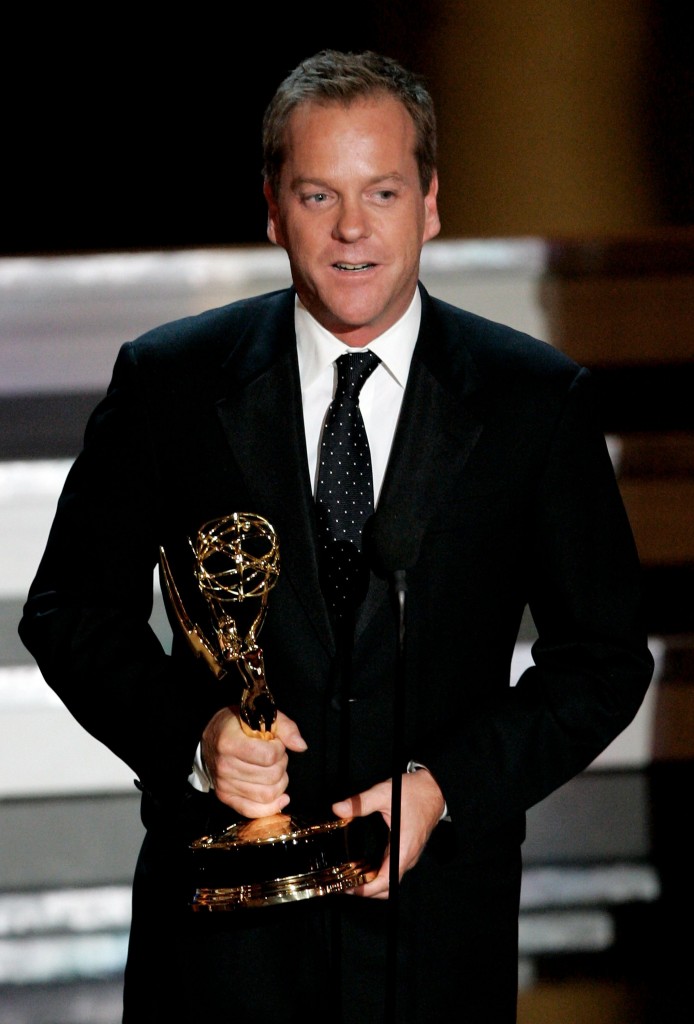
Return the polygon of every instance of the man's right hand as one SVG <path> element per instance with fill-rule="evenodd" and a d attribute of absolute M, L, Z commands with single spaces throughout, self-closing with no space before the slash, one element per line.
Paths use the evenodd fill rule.
<path fill-rule="evenodd" d="M 247 735 L 242 728 L 237 708 L 227 707 L 217 712 L 205 728 L 202 739 L 202 756 L 207 772 L 213 781 L 216 797 L 241 815 L 248 818 L 263 817 L 281 812 L 289 803 L 287 766 L 288 762 L 288 751 L 303 752 L 307 746 L 295 722 L 279 711 L 271 739 L 261 739 Z"/>

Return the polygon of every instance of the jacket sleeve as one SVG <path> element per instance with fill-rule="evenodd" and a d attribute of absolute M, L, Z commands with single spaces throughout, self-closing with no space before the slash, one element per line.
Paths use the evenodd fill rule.
<path fill-rule="evenodd" d="M 34 657 L 44 677 L 81 725 L 131 767 L 143 786 L 157 792 L 184 786 L 202 729 L 215 710 L 223 704 L 210 673 L 198 671 L 193 661 L 173 659 L 163 649 L 149 623 L 153 602 L 154 573 L 158 562 L 160 516 L 158 476 L 148 419 L 148 396 L 132 345 L 125 345 L 119 354 L 108 392 L 91 416 L 86 429 L 83 449 L 68 474 L 40 565 L 30 589 L 19 627 L 20 637 Z"/>
<path fill-rule="evenodd" d="M 534 664 L 501 696 L 483 704 L 455 737 L 419 755 L 440 781 L 461 849 L 468 848 L 482 836 L 519 821 L 526 810 L 588 766 L 633 719 L 646 693 L 654 669 L 642 613 L 641 568 L 603 433 L 593 407 L 590 374 L 579 369 L 570 387 L 531 497 L 527 599 L 538 634 L 532 650 Z"/>

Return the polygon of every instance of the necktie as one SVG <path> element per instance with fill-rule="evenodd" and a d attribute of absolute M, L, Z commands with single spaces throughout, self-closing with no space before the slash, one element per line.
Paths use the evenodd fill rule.
<path fill-rule="evenodd" d="M 361 555 L 361 541 L 364 524 L 373 512 L 373 481 L 369 445 L 358 402 L 361 388 L 381 360 L 369 350 L 342 354 L 336 361 L 338 380 L 335 396 L 329 407 L 322 438 L 316 496 L 318 519 L 322 583 L 326 599 L 334 612 L 339 616 L 354 608 L 363 597 L 368 579 L 367 570 Z"/>

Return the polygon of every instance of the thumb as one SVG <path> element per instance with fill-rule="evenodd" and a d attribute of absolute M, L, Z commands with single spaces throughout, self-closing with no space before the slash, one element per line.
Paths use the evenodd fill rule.
<path fill-rule="evenodd" d="M 297 753 L 307 750 L 307 743 L 303 738 L 298 727 L 294 721 L 280 711 L 277 715 L 275 735 L 278 737 L 286 748 Z"/>
<path fill-rule="evenodd" d="M 359 813 L 356 808 L 358 803 L 361 812 L 361 802 L 358 796 L 351 797 L 335 802 L 332 806 L 332 810 L 335 815 L 340 818 L 350 818 L 364 815 L 363 812 Z"/>
<path fill-rule="evenodd" d="M 333 804 L 332 810 L 339 818 L 352 817 L 364 817 L 376 812 L 382 812 L 388 809 L 387 795 L 390 787 L 385 784 L 381 783 L 358 794 L 346 798 Z"/>

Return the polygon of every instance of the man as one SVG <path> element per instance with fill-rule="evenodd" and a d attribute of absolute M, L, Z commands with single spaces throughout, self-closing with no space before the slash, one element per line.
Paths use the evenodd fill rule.
<path fill-rule="evenodd" d="M 438 301 L 418 283 L 421 247 L 438 233 L 435 119 L 429 95 L 417 79 L 386 57 L 324 52 L 303 63 L 282 83 L 265 116 L 264 145 L 269 238 L 288 252 L 294 287 L 160 327 L 121 349 L 108 394 L 89 420 L 83 451 L 70 474 L 19 631 L 47 679 L 80 722 L 133 768 L 142 791 L 146 836 L 136 873 L 124 1021 L 369 1021 L 429 1022 L 444 1019 L 454 1005 L 469 1022 L 513 1022 L 516 1016 L 517 924 L 525 811 L 589 764 L 634 717 L 650 681 L 652 665 L 640 617 L 639 566 L 602 434 L 594 416 L 588 373 L 546 344 Z M 222 913 L 191 913 L 186 885 L 186 842 L 212 807 L 252 818 L 278 813 L 290 806 L 318 808 L 373 824 L 399 816 L 398 895 L 389 899 L 389 847 L 377 847 L 376 875 L 345 894 Z M 238 688 L 192 657 L 175 619 L 172 656 L 165 654 L 149 627 L 153 573 L 162 546 L 191 601 L 189 540 L 204 523 L 235 511 L 258 513 L 276 527 L 283 566 L 261 634 L 268 680 L 279 711 L 272 741 L 248 735 L 239 722 Z M 375 512 L 356 547 L 368 573 L 346 616 L 330 612 L 320 528 L 321 430 L 340 354 L 367 349 L 380 358 L 358 397 L 371 455 Z M 510 687 L 510 659 L 526 605 L 538 630 L 533 666 Z M 405 653 L 391 582 L 405 574 L 407 585 Z M 398 707 L 403 711 L 400 774 L 390 781 Z M 340 763 L 345 713 L 350 717 L 347 776 Z M 339 700 L 340 674 L 349 676 L 349 695 Z M 398 906 L 395 948 L 390 908 Z"/>

